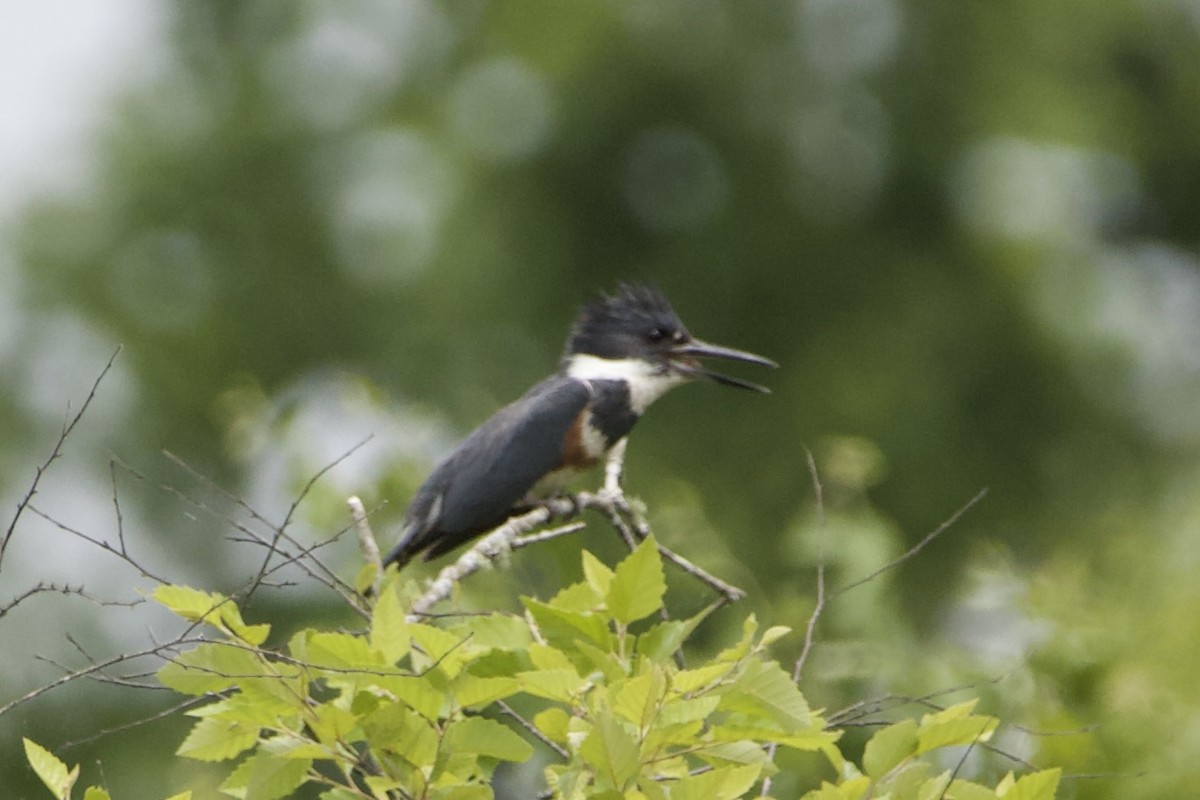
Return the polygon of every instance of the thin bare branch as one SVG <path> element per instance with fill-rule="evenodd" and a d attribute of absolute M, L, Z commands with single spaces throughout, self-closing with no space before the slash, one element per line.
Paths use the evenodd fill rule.
<path fill-rule="evenodd" d="M 370 525 L 369 517 L 359 496 L 355 495 L 348 498 L 347 502 L 357 535 L 360 550 L 365 560 L 372 570 L 371 597 L 379 597 L 383 571 L 382 558 L 378 544 Z"/>
<path fill-rule="evenodd" d="M 498 700 L 497 705 L 502 713 L 515 721 L 529 733 L 551 749 L 564 760 L 570 760 L 570 752 L 566 749 L 543 734 L 534 724 L 527 720 L 502 700 Z"/>
<path fill-rule="evenodd" d="M 237 495 L 229 491 L 198 471 L 180 457 L 168 451 L 163 451 L 165 456 L 208 490 L 228 500 L 248 515 L 251 520 L 267 529 L 269 534 L 260 533 L 241 521 L 223 515 L 205 504 L 190 497 L 173 486 L 159 484 L 160 489 L 178 498 L 209 517 L 220 521 L 241 533 L 254 543 L 270 548 L 274 535 L 279 529 L 269 520 Z M 275 548 L 285 559 L 282 564 L 276 564 L 267 574 L 271 573 L 283 566 L 294 564 L 308 576 L 328 587 L 361 616 L 367 613 L 360 605 L 357 594 L 334 570 L 313 554 L 318 549 L 337 540 L 349 530 L 349 525 L 325 540 L 309 546 L 303 545 L 286 531 L 281 536 L 282 540 L 299 549 L 297 554 L 288 554 Z"/>
<path fill-rule="evenodd" d="M 110 606 L 131 607 L 145 603 L 144 597 L 128 601 L 106 600 L 98 597 L 86 591 L 83 586 L 71 586 L 67 584 L 60 585 L 50 582 L 41 582 L 20 593 L 10 601 L 0 607 L 0 619 L 5 616 L 26 600 L 37 595 L 47 593 L 78 596 L 94 604 L 101 606 Z"/>
<path fill-rule="evenodd" d="M 280 541 L 287 535 L 287 531 L 299 507 L 320 479 L 370 441 L 374 436 L 368 436 L 354 445 L 345 452 L 311 476 L 290 505 L 283 520 L 274 530 L 270 545 L 254 578 L 241 593 L 246 600 L 250 599 L 260 586 L 267 573 Z"/>
<path fill-rule="evenodd" d="M 143 576 L 160 584 L 167 584 L 167 580 L 151 572 L 140 562 L 128 553 L 123 544 L 118 548 L 111 545 L 108 541 L 94 537 L 66 524 L 35 506 L 29 505 L 28 510 L 63 531 L 86 541 L 126 562 Z"/>
<path fill-rule="evenodd" d="M 794 666 L 792 677 L 793 683 L 799 683 L 805 663 L 813 646 L 816 626 L 825 606 L 825 557 L 826 535 L 823 496 L 823 488 L 812 451 L 805 447 L 806 461 L 813 489 L 819 537 L 817 559 L 817 599 L 813 610 L 808 618 L 803 646 Z M 768 775 L 762 781 L 759 797 L 768 798 L 772 785 L 772 777 Z M 766 748 L 768 760 L 773 762 L 778 749 L 778 742 L 772 741 Z"/>
<path fill-rule="evenodd" d="M 803 647 L 794 667 L 792 678 L 794 682 L 799 682 L 804 666 L 813 646 L 816 625 L 825 607 L 826 599 L 825 566 L 826 531 L 823 496 L 823 488 L 814 458 L 810 450 L 806 449 L 806 459 L 815 496 L 815 509 L 819 536 L 817 562 L 817 597 L 815 606 L 807 622 Z"/>
<path fill-rule="evenodd" d="M 518 536 L 529 532 L 558 516 L 567 516 L 578 513 L 578 507 L 571 498 L 554 498 L 525 513 L 511 518 L 481 539 L 454 562 L 440 571 L 426 592 L 412 604 L 408 616 L 411 621 L 417 621 L 429 613 L 434 605 L 450 596 L 455 586 L 466 577 L 486 567 L 511 550 L 513 542 Z"/>
<path fill-rule="evenodd" d="M 60 745 L 56 749 L 57 753 L 61 753 L 79 746 L 90 744 L 108 736 L 137 728 L 174 715 L 211 700 L 211 694 L 197 697 L 191 697 L 184 700 L 153 714 L 122 724 L 100 730 L 94 734 L 81 739 L 71 740 Z"/>
<path fill-rule="evenodd" d="M 77 679 L 98 673 L 117 665 L 152 656 L 160 656 L 164 652 L 189 644 L 207 642 L 204 638 L 178 638 L 164 644 L 156 644 L 151 647 L 129 653 L 123 653 L 65 674 L 54 680 L 30 691 L 0 706 L 0 716 L 24 704 Z"/>
<path fill-rule="evenodd" d="M 853 589 L 870 582 L 884 573 L 902 564 L 916 555 L 935 539 L 951 527 L 969 510 L 986 496 L 988 490 L 984 488 L 914 546 L 897 558 L 862 578 L 840 587 L 833 593 L 832 597 L 837 597 Z"/>
<path fill-rule="evenodd" d="M 4 556 L 20 519 L 24 512 L 30 505 L 39 488 L 40 481 L 53 462 L 61 457 L 63 447 L 67 439 L 86 413 L 96 395 L 98 388 L 112 367 L 122 349 L 119 345 L 93 383 L 89 392 L 77 413 L 64 424 L 50 455 L 41 465 L 36 468 L 34 477 L 23 498 L 18 502 L 16 510 L 0 540 L 0 566 L 2 566 Z"/>

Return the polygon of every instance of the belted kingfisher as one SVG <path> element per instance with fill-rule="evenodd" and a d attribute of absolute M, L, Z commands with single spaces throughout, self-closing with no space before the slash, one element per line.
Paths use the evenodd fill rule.
<path fill-rule="evenodd" d="M 769 394 L 767 388 L 706 369 L 697 358 L 712 357 L 776 367 L 774 361 L 751 353 L 702 342 L 691 335 L 662 293 L 652 287 L 622 284 L 615 295 L 596 298 L 584 306 L 572 328 L 557 372 L 530 389 L 524 396 L 500 410 L 470 434 L 436 465 L 408 507 L 399 541 L 383 563 L 403 566 L 421 552 L 428 561 L 498 526 L 537 497 L 560 491 L 571 474 L 595 466 L 631 429 L 650 404 L 672 388 L 694 379 L 706 379 L 721 384 Z"/>

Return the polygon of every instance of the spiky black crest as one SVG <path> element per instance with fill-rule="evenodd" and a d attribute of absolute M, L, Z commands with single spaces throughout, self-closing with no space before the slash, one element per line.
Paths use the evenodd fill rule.
<path fill-rule="evenodd" d="M 648 285 L 621 283 L 615 294 L 597 297 L 584 305 L 571 330 L 564 355 L 585 354 L 606 358 L 617 358 L 630 355 L 629 344 L 635 340 L 640 342 L 655 331 L 664 332 L 668 338 L 677 333 L 687 335 L 686 327 L 676 314 L 665 296 L 656 288 Z"/>

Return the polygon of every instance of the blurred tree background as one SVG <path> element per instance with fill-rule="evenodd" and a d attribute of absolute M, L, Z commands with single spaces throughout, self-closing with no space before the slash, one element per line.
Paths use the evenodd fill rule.
<path fill-rule="evenodd" d="M 315 541 L 344 525 L 344 496 L 362 493 L 387 544 L 409 495 L 446 446 L 552 369 L 579 302 L 626 279 L 658 283 L 696 335 L 776 358 L 770 398 L 704 386 L 682 389 L 653 408 L 631 443 L 626 478 L 664 542 L 746 589 L 760 618 L 802 630 L 813 605 L 816 563 L 827 561 L 831 590 L 866 575 L 913 545 L 985 486 L 990 494 L 915 559 L 830 603 L 803 687 L 815 705 L 834 709 L 883 694 L 916 695 L 965 685 L 1011 725 L 998 744 L 1034 763 L 1065 766 L 1064 798 L 1191 797 L 1200 783 L 1200 315 L 1200 9 L 1196 0 L 1011 0 L 996 4 L 907 0 L 574 0 L 570 2 L 369 0 L 351 3 L 164 3 L 161 51 L 136 81 L 97 113 L 84 182 L 24 199 L 0 229 L 0 495 L 11 510 L 115 347 L 125 348 L 34 504 L 49 516 L 98 537 L 115 534 L 114 485 L 132 549 L 171 580 L 228 592 L 254 572 L 262 553 L 232 542 L 222 518 L 239 510 L 160 452 L 166 449 L 278 521 L 308 478 L 370 434 L 373 438 L 327 475 L 302 507 L 297 533 Z M 0 619 L 1 704 L 60 674 L 36 655 L 74 666 L 87 662 L 65 633 L 96 658 L 135 648 L 164 616 L 43 595 Z M 76 682 L 0 718 L 0 782 L 7 796 L 40 797 L 20 754 L 20 734 L 53 748 L 155 712 L 169 701 L 151 692 Z M 0 572 L 0 603 L 42 579 L 82 586 L 103 599 L 130 601 L 151 582 L 34 513 L 19 524 Z M 148 798 L 208 783 L 202 765 L 167 761 L 186 725 L 167 719 L 62 751 L 102 773 L 116 797 Z M 547 594 L 577 571 L 578 539 L 515 554 L 510 570 L 468 586 L 463 605 L 514 604 L 516 593 Z M 245 612 L 307 624 L 336 606 L 303 579 Z M 818 525 L 804 451 L 811 447 L 824 480 L 826 526 Z M 582 540 L 613 559 L 620 545 L 598 524 Z M 328 557 L 350 579 L 359 557 L 346 541 Z M 696 584 L 673 581 L 685 608 L 707 601 Z M 800 763 L 778 794 L 793 797 L 811 776 Z M 800 650 L 799 632 L 779 652 L 786 662 Z M 717 643 L 738 615 L 711 625 Z"/>

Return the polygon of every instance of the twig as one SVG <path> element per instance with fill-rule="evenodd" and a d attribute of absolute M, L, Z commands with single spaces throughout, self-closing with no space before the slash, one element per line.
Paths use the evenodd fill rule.
<path fill-rule="evenodd" d="M 644 538 L 650 533 L 648 524 L 636 514 L 620 488 L 620 461 L 619 456 L 606 466 L 606 485 L 599 493 L 584 492 L 547 499 L 531 510 L 510 518 L 504 523 L 485 535 L 453 564 L 440 571 L 426 592 L 410 607 L 409 618 L 413 620 L 428 616 L 433 606 L 449 597 L 455 585 L 469 575 L 483 568 L 514 548 L 515 541 L 527 541 L 521 536 L 553 519 L 570 519 L 585 509 L 600 510 L 633 546 L 635 537 Z M 716 577 L 660 543 L 657 548 L 661 556 L 683 571 L 706 584 L 720 594 L 725 602 L 733 602 L 745 596 L 744 591 Z M 554 531 L 552 538 L 575 530 Z M 618 445 L 613 448 L 623 455 L 624 449 Z M 626 515 L 633 520 L 632 526 L 625 521 Z M 538 539 L 529 539 L 529 544 Z"/>
<path fill-rule="evenodd" d="M 74 680 L 100 672 L 114 666 L 141 658 L 160 655 L 164 651 L 173 649 L 188 644 L 204 643 L 209 640 L 197 637 L 193 638 L 181 637 L 164 644 L 157 644 L 139 651 L 121 654 L 66 674 L 0 706 L 0 716 L 19 706 Z"/>
<path fill-rule="evenodd" d="M 815 496 L 815 507 L 819 536 L 817 564 L 817 596 L 816 603 L 807 623 L 803 647 L 794 667 L 792 678 L 798 684 L 804 666 L 813 646 L 816 625 L 824 609 L 826 600 L 825 583 L 825 559 L 826 531 L 823 500 L 823 488 L 812 452 L 806 448 L 806 457 Z"/>
<path fill-rule="evenodd" d="M 517 537 L 512 543 L 511 549 L 515 550 L 575 533 L 582 530 L 586 527 L 586 523 L 580 521 L 541 531 Z"/>
<path fill-rule="evenodd" d="M 111 553 L 127 563 L 143 576 L 160 584 L 170 583 L 165 579 L 151 572 L 141 563 L 134 558 L 124 549 L 123 545 L 119 548 L 113 547 L 108 541 L 99 539 L 68 525 L 31 504 L 27 506 L 28 510 L 64 532 L 75 536 L 94 545 L 107 552 Z"/>
<path fill-rule="evenodd" d="M 58 746 L 56 750 L 61 753 L 79 746 L 89 744 L 107 736 L 135 728 L 172 716 L 178 712 L 186 710 L 212 699 L 209 694 L 196 697 L 190 697 L 161 711 L 139 719 L 101 730 L 91 736 L 66 742 Z"/>
<path fill-rule="evenodd" d="M 412 604 L 408 616 L 409 621 L 416 621 L 427 615 L 434 605 L 450 596 L 455 585 L 468 576 L 484 568 L 512 549 L 516 538 L 557 517 L 564 517 L 578 513 L 578 506 L 570 496 L 549 500 L 530 511 L 510 519 L 486 535 L 476 544 L 464 553 L 451 565 L 441 570 L 426 592 Z"/>
<path fill-rule="evenodd" d="M 298 508 L 319 480 L 371 440 L 372 436 L 367 436 L 312 475 L 294 499 L 287 511 L 282 522 L 273 527 L 273 535 L 265 556 L 255 576 L 241 593 L 242 597 L 248 601 L 257 590 L 268 573 L 271 560 L 278 550 L 279 543 L 287 534 L 287 530 Z M 295 541 L 289 536 L 288 541 Z"/>
<path fill-rule="evenodd" d="M 85 414 L 96 395 L 99 386 L 112 367 L 123 347 L 118 346 L 93 383 L 89 392 L 78 411 L 63 427 L 49 457 L 35 469 L 35 475 L 24 497 L 18 502 L 16 510 L 0 541 L 0 565 L 20 519 L 23 513 L 29 506 L 38 489 L 39 484 L 45 473 L 54 461 L 61 457 L 64 443 Z"/>
<path fill-rule="evenodd" d="M 367 513 L 361 500 L 356 494 L 346 499 L 357 535 L 360 552 L 372 570 L 371 597 L 379 597 L 383 571 L 381 554 L 376 540 L 371 528 Z"/>
<path fill-rule="evenodd" d="M 838 588 L 833 594 L 831 598 L 835 598 L 849 591 L 873 580 L 885 572 L 898 566 L 916 555 L 926 546 L 949 528 L 970 509 L 986 496 L 988 489 L 984 488 L 920 541 L 899 557 L 881 567 L 864 577 Z"/>
<path fill-rule="evenodd" d="M 650 535 L 649 525 L 633 508 L 631 504 L 622 492 L 613 495 L 606 491 L 598 493 L 582 492 L 574 495 L 579 507 L 600 510 L 624 537 L 630 533 L 638 539 L 643 539 Z M 703 582 L 723 597 L 726 603 L 735 602 L 745 596 L 745 591 L 718 578 L 659 542 L 658 547 L 659 554 L 682 571 Z M 626 516 L 632 520 L 631 526 L 624 521 Z"/>
<path fill-rule="evenodd" d="M 976 734 L 972 741 L 965 749 L 948 778 L 945 785 L 938 796 L 938 800 L 944 800 L 947 792 L 949 788 L 960 772 L 965 765 L 968 758 L 978 744 L 982 744 L 982 739 L 988 726 L 984 725 Z"/>
<path fill-rule="evenodd" d="M 535 726 L 518 713 L 502 700 L 498 700 L 497 704 L 501 712 L 511 718 L 532 735 L 554 751 L 565 760 L 569 760 L 571 754 L 567 749 L 550 739 Z"/>
<path fill-rule="evenodd" d="M 5 616 L 26 600 L 36 595 L 44 593 L 55 593 L 65 595 L 74 595 L 100 606 L 113 606 L 132 607 L 146 602 L 143 598 L 128 601 L 104 600 L 89 593 L 81 586 L 72 587 L 68 584 L 60 585 L 50 582 L 40 582 L 15 597 L 6 604 L 0 607 L 0 619 Z"/>
<path fill-rule="evenodd" d="M 281 538 L 301 551 L 295 555 L 288 555 L 276 548 L 287 560 L 273 569 L 293 563 L 310 577 L 320 582 L 337 594 L 358 614 L 365 616 L 366 612 L 359 604 L 355 590 L 337 575 L 335 571 L 311 553 L 318 548 L 337 539 L 350 528 L 347 527 L 325 541 L 312 546 L 306 547 L 285 531 Z M 211 491 L 229 500 L 248 514 L 252 521 L 262 525 L 274 533 L 278 528 L 240 497 L 222 487 L 192 467 L 184 460 L 169 451 L 163 451 L 166 457 Z M 237 520 L 227 518 L 200 502 L 193 499 L 174 487 L 159 483 L 160 488 L 208 515 L 223 522 L 264 547 L 270 547 L 270 539 Z"/>
<path fill-rule="evenodd" d="M 826 532 L 823 499 L 823 488 L 812 451 L 805 447 L 806 460 L 815 497 L 815 510 L 817 519 L 819 539 L 817 561 L 817 599 L 813 610 L 808 618 L 803 646 L 794 666 L 792 677 L 793 682 L 798 684 L 805 664 L 813 645 L 816 626 L 825 606 L 825 536 Z M 772 777 L 768 775 L 762 781 L 760 797 L 768 797 L 772 786 Z M 778 741 L 772 741 L 767 747 L 767 760 L 773 762 L 778 748 Z"/>

